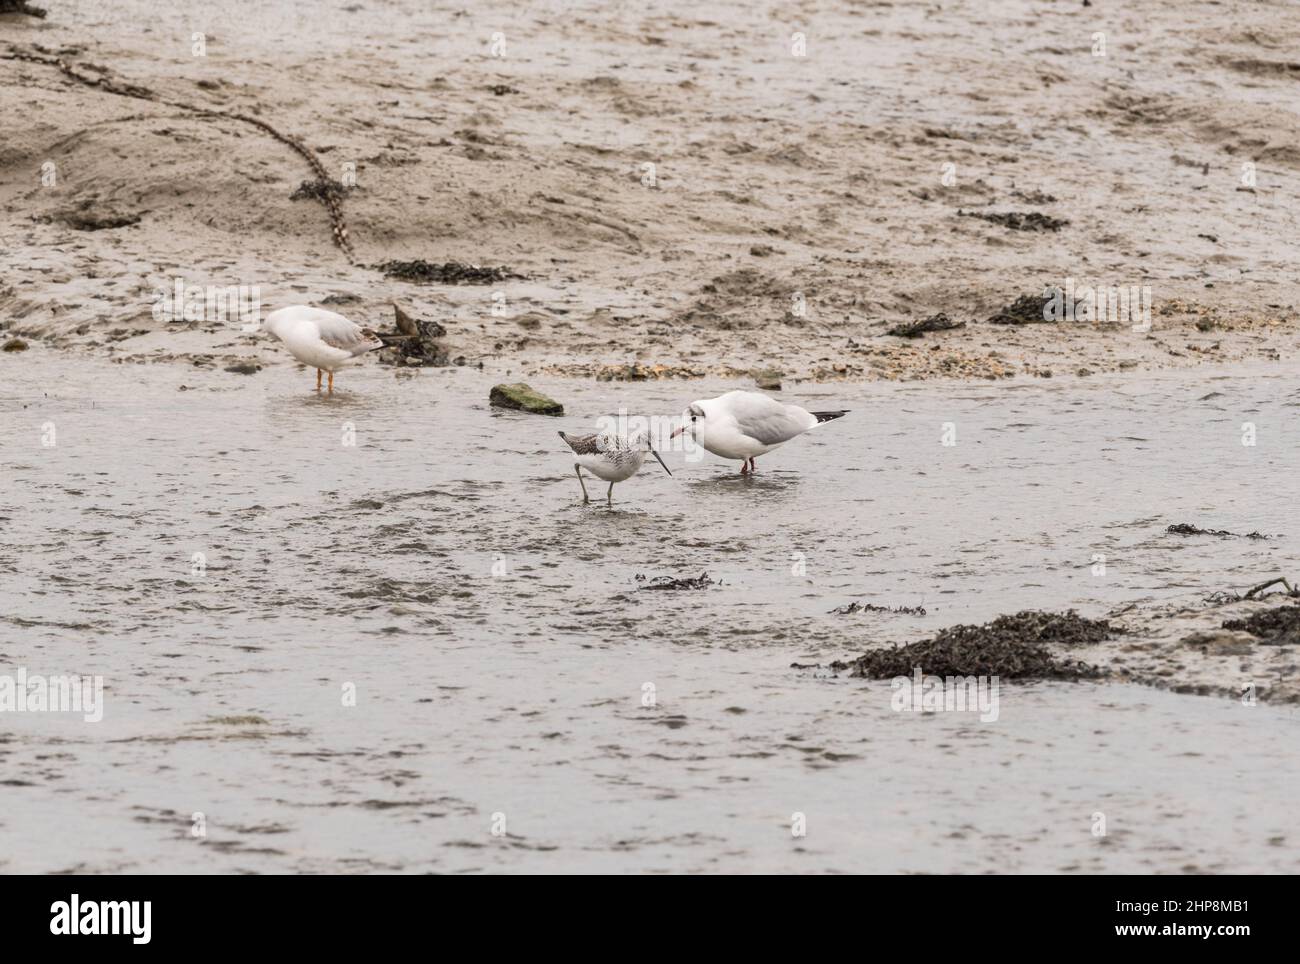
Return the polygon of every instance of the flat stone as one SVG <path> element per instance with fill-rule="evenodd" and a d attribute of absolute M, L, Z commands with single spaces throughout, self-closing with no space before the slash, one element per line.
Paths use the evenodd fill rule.
<path fill-rule="evenodd" d="M 562 416 L 564 412 L 563 405 L 543 394 L 536 391 L 524 383 L 502 384 L 493 386 L 489 398 L 490 404 L 497 407 L 551 416 Z"/>

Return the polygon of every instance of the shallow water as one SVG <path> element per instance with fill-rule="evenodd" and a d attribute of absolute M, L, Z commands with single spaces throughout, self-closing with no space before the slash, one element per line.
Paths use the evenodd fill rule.
<path fill-rule="evenodd" d="M 895 714 L 889 684 L 827 679 L 789 666 L 858 653 L 869 640 L 910 640 L 943 626 L 1030 607 L 1103 614 L 1126 604 L 1187 600 L 1298 567 L 1294 512 L 1296 381 L 1293 372 L 950 385 L 788 386 L 787 400 L 853 413 L 761 459 L 757 478 L 738 479 L 735 464 L 666 453 L 673 479 L 652 462 L 615 490 L 615 506 L 584 505 L 555 429 L 582 431 L 619 408 L 666 415 L 734 385 L 532 383 L 566 402 L 563 420 L 492 412 L 484 401 L 493 378 L 466 369 L 400 376 L 372 365 L 341 374 L 336 398 L 312 396 L 309 375 L 284 367 L 249 376 L 61 358 L 36 350 L 4 362 L 0 668 L 104 676 L 107 705 L 102 723 L 60 713 L 0 715 L 0 869 L 19 871 L 996 871 L 1296 871 L 1297 711 L 1118 685 L 1003 684 L 996 723 L 959 713 Z M 707 573 L 721 584 L 699 592 L 643 592 L 635 577 Z M 1179 522 L 1278 536 L 1267 541 L 1166 536 L 1165 525 Z M 925 616 L 829 613 L 850 601 L 926 608 Z M 791 837 L 793 813 L 806 814 L 807 836 Z M 206 838 L 190 835 L 194 812 L 206 815 Z M 1096 811 L 1107 814 L 1108 836 L 1090 833 Z M 1255 424 L 1257 445 L 1242 446 L 1243 422 Z"/>

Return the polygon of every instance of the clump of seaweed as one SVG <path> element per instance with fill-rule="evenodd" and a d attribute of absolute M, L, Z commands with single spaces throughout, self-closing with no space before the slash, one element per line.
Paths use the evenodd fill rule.
<path fill-rule="evenodd" d="M 920 321 L 898 324 L 888 330 L 887 335 L 911 338 L 916 338 L 928 332 L 956 329 L 965 327 L 965 322 L 953 321 L 945 313 L 938 313 Z"/>
<path fill-rule="evenodd" d="M 1166 532 L 1171 534 L 1186 535 L 1208 535 L 1222 537 L 1245 538 L 1255 540 L 1265 540 L 1270 537 L 1255 531 L 1242 535 L 1225 530 L 1213 530 L 1203 529 L 1188 523 L 1179 523 L 1167 527 Z"/>
<path fill-rule="evenodd" d="M 450 364 L 449 353 L 440 341 L 448 332 L 439 322 L 417 319 L 403 311 L 401 307 L 394 303 L 396 333 L 379 332 L 379 336 L 386 346 L 379 356 L 381 363 L 440 367 Z"/>
<path fill-rule="evenodd" d="M 1022 191 L 1017 189 L 1010 191 L 1011 195 L 1029 203 L 1037 205 L 1053 203 L 1058 199 L 1054 196 L 1036 189 L 1029 191 Z"/>
<path fill-rule="evenodd" d="M 852 601 L 847 605 L 833 609 L 829 613 L 839 615 L 849 615 L 861 612 L 871 612 L 916 615 L 922 616 L 926 615 L 926 610 L 922 606 L 910 607 L 904 606 L 890 607 Z"/>
<path fill-rule="evenodd" d="M 999 617 L 983 625 L 960 624 L 943 629 L 932 638 L 905 645 L 870 651 L 851 661 L 830 664 L 835 671 L 848 671 L 851 677 L 886 679 L 910 675 L 917 666 L 928 674 L 944 676 L 998 676 L 1005 679 L 1044 679 L 1077 680 L 1103 677 L 1105 671 L 1084 662 L 1059 658 L 1043 644 L 1082 645 L 1107 640 L 1111 630 L 1107 620 L 1089 620 L 1071 610 L 1065 613 L 1026 611 Z"/>
<path fill-rule="evenodd" d="M 990 324 L 1015 325 L 1050 322 L 1046 307 L 1054 302 L 1054 292 L 1050 291 L 1041 295 L 1023 295 L 1010 304 L 1004 307 L 988 319 Z"/>
<path fill-rule="evenodd" d="M 290 201 L 313 200 L 324 203 L 330 200 L 342 200 L 350 189 L 338 181 L 330 179 L 304 180 L 290 197 Z"/>
<path fill-rule="evenodd" d="M 0 0 L 0 14 L 7 13 L 18 13 L 40 18 L 44 18 L 48 15 L 45 9 L 30 5 L 24 0 Z"/>
<path fill-rule="evenodd" d="M 493 267 L 473 265 L 452 261 L 439 264 L 418 259 L 410 261 L 387 261 L 374 266 L 388 277 L 418 283 L 431 283 L 448 285 L 467 284 L 491 284 L 522 276 L 505 267 L 499 266 Z"/>
<path fill-rule="evenodd" d="M 1054 218 L 1038 211 L 1024 212 L 968 212 L 958 209 L 959 216 L 973 217 L 1005 227 L 1011 230 L 1040 232 L 1045 231 L 1054 232 L 1069 224 L 1068 220 Z"/>
<path fill-rule="evenodd" d="M 1300 605 L 1265 610 L 1240 619 L 1227 620 L 1222 623 L 1222 628 L 1230 630 L 1241 630 L 1258 637 L 1264 645 L 1300 645 Z"/>
<path fill-rule="evenodd" d="M 720 581 L 713 581 L 706 572 L 697 577 L 683 578 L 675 578 L 664 576 L 650 578 L 642 574 L 637 574 L 634 580 L 646 583 L 638 588 L 645 590 L 694 590 L 703 589 L 713 585 L 720 585 Z"/>

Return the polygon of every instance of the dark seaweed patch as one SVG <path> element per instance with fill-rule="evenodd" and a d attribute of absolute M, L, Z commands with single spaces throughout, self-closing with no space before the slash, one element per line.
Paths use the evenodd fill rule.
<path fill-rule="evenodd" d="M 1012 196 L 1016 197 L 1028 203 L 1038 205 L 1057 202 L 1057 197 L 1036 189 L 1031 191 L 1011 190 Z"/>
<path fill-rule="evenodd" d="M 965 327 L 965 322 L 953 321 L 945 313 L 939 313 L 920 321 L 900 324 L 888 329 L 888 335 L 910 338 L 916 338 L 927 332 L 931 332 L 956 329 Z"/>
<path fill-rule="evenodd" d="M 833 609 L 829 613 L 838 615 L 849 615 L 860 612 L 872 612 L 926 616 L 926 610 L 920 606 L 913 607 L 901 606 L 896 607 L 880 606 L 868 603 L 860 603 L 853 601 L 846 605 Z"/>
<path fill-rule="evenodd" d="M 703 589 L 713 585 L 720 585 L 721 581 L 713 581 L 706 572 L 697 577 L 687 578 L 675 578 L 664 576 L 650 578 L 642 574 L 637 574 L 634 580 L 646 583 L 638 588 L 645 590 L 694 590 Z"/>
<path fill-rule="evenodd" d="M 490 284 L 522 276 L 505 267 L 487 267 L 451 261 L 444 263 L 431 263 L 418 259 L 410 261 L 387 261 L 374 266 L 388 277 L 419 283 L 430 283 L 450 285 L 465 284 Z"/>
<path fill-rule="evenodd" d="M 1187 523 L 1179 523 L 1167 527 L 1166 532 L 1171 534 L 1184 535 L 1209 535 L 1219 537 L 1245 538 L 1255 540 L 1265 540 L 1270 537 L 1255 531 L 1243 535 L 1223 530 L 1215 530 L 1203 529 Z"/>
<path fill-rule="evenodd" d="M 19 13 L 28 15 L 39 18 L 46 18 L 47 12 L 45 9 L 29 5 L 25 0 L 0 0 L 0 13 Z"/>
<path fill-rule="evenodd" d="M 1043 295 L 1023 295 L 988 319 L 991 324 L 1015 325 L 1035 323 L 1043 323 L 1049 321 L 1045 308 L 1055 300 L 1050 292 Z"/>
<path fill-rule="evenodd" d="M 1055 232 L 1069 224 L 1068 220 L 1054 218 L 1038 211 L 1024 212 L 966 212 L 959 209 L 958 216 L 972 217 L 1005 227 L 1011 230 L 1037 232 Z"/>
<path fill-rule="evenodd" d="M 1269 645 L 1300 645 L 1300 606 L 1291 606 L 1258 612 L 1244 618 L 1228 620 L 1222 623 L 1222 628 L 1230 630 L 1242 630 L 1259 638 L 1262 643 Z"/>
<path fill-rule="evenodd" d="M 394 304 L 396 333 L 379 332 L 379 336 L 386 346 L 379 356 L 380 363 L 422 366 L 445 366 L 450 364 L 449 354 L 440 341 L 448 332 L 438 321 L 417 319 L 403 311 L 398 305 Z"/>
<path fill-rule="evenodd" d="M 290 201 L 309 200 L 315 200 L 323 203 L 329 200 L 340 200 L 345 197 L 349 189 L 336 180 L 317 179 L 308 181 L 303 181 L 290 197 Z"/>
<path fill-rule="evenodd" d="M 1044 644 L 1083 645 L 1107 640 L 1111 631 L 1107 621 L 1085 619 L 1071 610 L 1063 614 L 1028 611 L 998 617 L 985 625 L 957 625 L 943 629 L 932 638 L 909 644 L 870 651 L 851 661 L 830 664 L 835 671 L 848 671 L 850 676 L 875 679 L 887 679 L 910 675 L 917 666 L 925 673 L 944 676 L 998 676 L 1005 679 L 1050 679 L 1073 680 L 1100 678 L 1105 671 L 1081 661 L 1057 658 Z"/>

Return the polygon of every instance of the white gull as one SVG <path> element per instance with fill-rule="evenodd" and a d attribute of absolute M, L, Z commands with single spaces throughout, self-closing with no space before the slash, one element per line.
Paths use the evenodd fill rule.
<path fill-rule="evenodd" d="M 741 475 L 753 471 L 755 458 L 768 452 L 824 422 L 842 417 L 847 411 L 810 412 L 798 406 L 785 404 L 762 393 L 736 390 L 712 399 L 694 401 L 685 412 L 683 425 L 672 433 L 672 438 L 685 434 L 710 452 L 724 458 L 742 460 Z"/>
<path fill-rule="evenodd" d="M 332 395 L 334 375 L 337 370 L 356 361 L 364 354 L 384 345 L 374 331 L 360 326 L 341 315 L 324 309 L 300 305 L 275 310 L 267 316 L 263 325 L 265 330 L 279 339 L 296 359 L 304 364 L 317 369 L 317 392 L 321 389 L 322 372 L 329 372 L 328 390 Z"/>

